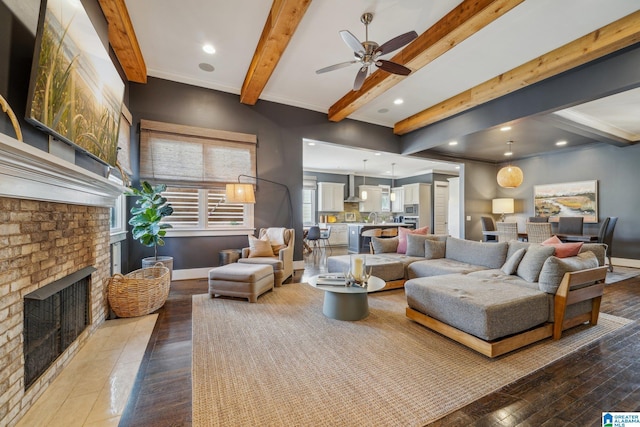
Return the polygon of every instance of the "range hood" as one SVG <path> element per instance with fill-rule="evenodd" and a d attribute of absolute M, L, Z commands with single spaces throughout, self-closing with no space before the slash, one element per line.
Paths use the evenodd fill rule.
<path fill-rule="evenodd" d="M 345 202 L 352 203 L 363 202 L 363 200 L 355 195 L 355 182 L 354 175 L 350 173 L 349 178 L 349 189 L 348 187 L 349 194 L 348 198 L 343 201 Z"/>

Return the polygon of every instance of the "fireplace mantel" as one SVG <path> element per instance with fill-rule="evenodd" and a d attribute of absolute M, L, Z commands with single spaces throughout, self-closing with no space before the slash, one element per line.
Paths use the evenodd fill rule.
<path fill-rule="evenodd" d="M 115 201 L 124 191 L 124 187 L 116 183 L 64 160 L 19 141 L 7 135 L 0 133 L 0 197 L 16 198 L 91 206 L 98 206 L 109 207 L 114 205 Z"/>

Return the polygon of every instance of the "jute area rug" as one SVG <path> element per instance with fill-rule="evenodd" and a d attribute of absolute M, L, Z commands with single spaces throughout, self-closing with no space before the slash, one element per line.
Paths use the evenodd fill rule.
<path fill-rule="evenodd" d="M 193 369 L 193 426 L 420 426 L 437 419 L 540 368 L 617 329 L 631 321 L 602 313 L 596 327 L 578 326 L 555 342 L 549 339 L 496 359 L 489 359 L 411 321 L 405 317 L 406 300 L 402 289 L 369 295 L 370 315 L 361 321 L 350 322 L 328 319 L 322 313 L 323 291 L 295 282 L 261 296 L 256 303 L 198 295 L 193 296 Z"/>

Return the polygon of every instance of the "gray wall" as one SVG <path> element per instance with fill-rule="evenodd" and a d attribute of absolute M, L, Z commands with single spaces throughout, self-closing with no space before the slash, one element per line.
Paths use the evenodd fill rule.
<path fill-rule="evenodd" d="M 258 138 L 257 153 L 257 176 L 287 185 L 291 193 L 294 212 L 294 227 L 296 231 L 296 244 L 295 259 L 302 259 L 302 226 L 301 217 L 302 195 L 302 160 L 303 138 L 309 138 L 351 146 L 368 147 L 378 150 L 398 153 L 400 140 L 387 128 L 350 120 L 334 123 L 328 121 L 325 114 L 260 100 L 255 106 L 241 104 L 237 95 L 225 93 L 150 77 L 147 84 L 130 84 L 130 109 L 133 115 L 134 132 L 131 156 L 137 178 L 139 153 L 137 127 L 140 119 L 145 119 L 245 133 L 256 134 Z M 246 235 L 226 237 L 168 238 L 160 253 L 174 256 L 174 268 L 183 269 L 213 266 L 218 264 L 217 253 L 221 249 L 246 247 L 248 243 Z M 256 193 L 255 218 L 255 228 L 288 225 L 288 211 L 283 189 L 278 186 L 259 182 Z M 131 270 L 138 268 L 141 258 L 151 255 L 152 250 L 130 241 L 129 264 L 124 269 Z"/>

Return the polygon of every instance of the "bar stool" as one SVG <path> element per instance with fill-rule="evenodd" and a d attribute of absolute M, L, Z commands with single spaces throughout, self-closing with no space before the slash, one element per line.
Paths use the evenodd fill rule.
<path fill-rule="evenodd" d="M 382 234 L 382 229 L 378 228 L 373 228 L 375 229 L 369 229 L 361 232 L 361 248 L 368 247 L 371 241 L 372 236 L 373 237 L 380 237 Z"/>

